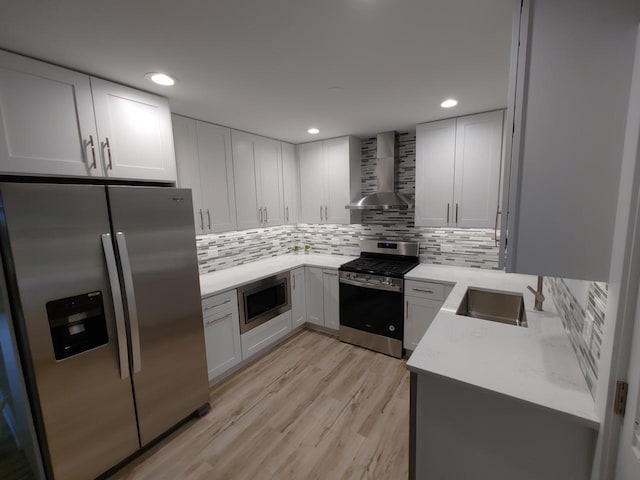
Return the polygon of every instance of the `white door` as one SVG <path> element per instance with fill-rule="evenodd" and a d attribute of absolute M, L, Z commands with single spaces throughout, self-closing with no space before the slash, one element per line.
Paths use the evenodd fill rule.
<path fill-rule="evenodd" d="M 287 224 L 298 224 L 298 214 L 300 198 L 299 191 L 299 175 L 298 164 L 295 155 L 295 148 L 292 144 L 281 142 L 283 173 L 284 203 L 284 222 Z"/>
<path fill-rule="evenodd" d="M 313 142 L 304 144 L 298 145 L 298 149 L 300 176 L 300 222 L 317 224 L 324 222 L 324 187 L 325 177 L 324 151 L 323 142 Z"/>
<path fill-rule="evenodd" d="M 173 128 L 177 174 L 177 186 L 181 188 L 188 188 L 192 190 L 192 195 L 194 211 L 194 219 L 196 234 L 201 234 L 205 233 L 205 223 L 202 205 L 201 178 L 199 163 L 196 129 L 196 120 L 178 115 L 172 115 L 172 124 Z"/>
<path fill-rule="evenodd" d="M 638 292 L 635 322 L 633 333 L 628 375 L 628 390 L 627 405 L 618 445 L 618 457 L 616 471 L 616 480 L 636 480 L 640 478 L 640 292 Z"/>
<path fill-rule="evenodd" d="M 339 289 L 338 270 L 323 270 L 323 299 L 324 321 L 324 327 L 335 330 L 339 330 Z"/>
<path fill-rule="evenodd" d="M 284 209 L 283 182 L 280 146 L 280 142 L 265 138 L 257 137 L 254 141 L 254 148 L 257 172 L 258 196 L 259 205 L 263 208 L 264 219 L 263 226 L 269 226 L 282 225 L 284 222 Z"/>
<path fill-rule="evenodd" d="M 306 322 L 305 281 L 305 271 L 304 267 L 291 270 L 291 299 L 292 323 L 294 329 L 302 325 Z"/>
<path fill-rule="evenodd" d="M 502 138 L 503 111 L 496 111 L 458 118 L 456 128 L 455 169 L 454 192 L 454 222 L 457 227 L 494 228 L 498 207 L 498 201 Z"/>
<path fill-rule="evenodd" d="M 416 160 L 415 226 L 445 226 L 454 224 L 453 190 L 456 135 L 456 119 L 451 119 L 417 125 L 416 130 Z"/>
<path fill-rule="evenodd" d="M 0 172 L 5 173 L 17 173 L 74 176 L 102 176 L 89 77 L 82 74 L 5 52 L 0 52 Z"/>
<path fill-rule="evenodd" d="M 235 196 L 234 189 L 233 159 L 231 148 L 231 129 L 204 122 L 197 121 L 197 134 L 198 156 L 200 164 L 202 195 L 203 221 L 207 232 L 223 232 L 237 229 Z"/>
<path fill-rule="evenodd" d="M 305 267 L 305 292 L 307 321 L 314 324 L 324 326 L 324 310 L 323 287 L 323 271 L 321 268 L 313 267 Z"/>
<path fill-rule="evenodd" d="M 232 140 L 233 162 L 237 226 L 239 230 L 258 227 L 261 226 L 264 219 L 264 213 L 261 206 L 258 205 L 257 187 L 256 180 L 256 170 L 254 150 L 254 135 L 236 131 L 232 131 Z"/>
<path fill-rule="evenodd" d="M 97 130 L 100 138 L 100 148 L 105 176 L 116 178 L 167 181 L 176 181 L 175 157 L 170 112 L 167 99 L 117 84 L 92 77 L 91 82 Z"/>
<path fill-rule="evenodd" d="M 324 146 L 325 152 L 325 206 L 325 222 L 335 224 L 349 224 L 349 211 L 345 207 L 350 201 L 350 159 L 349 138 L 345 137 L 326 141 Z"/>
<path fill-rule="evenodd" d="M 424 335 L 440 309 L 443 303 L 428 299 L 406 296 L 405 301 L 404 343 L 404 348 L 411 350 L 415 350 L 419 342 Z"/>

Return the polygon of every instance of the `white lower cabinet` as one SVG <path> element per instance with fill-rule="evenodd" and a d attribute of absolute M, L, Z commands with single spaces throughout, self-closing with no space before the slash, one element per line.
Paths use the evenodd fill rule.
<path fill-rule="evenodd" d="M 285 336 L 292 331 L 291 310 L 286 312 L 251 330 L 241 335 L 242 357 L 245 360 L 274 343 Z"/>
<path fill-rule="evenodd" d="M 306 310 L 305 287 L 305 267 L 301 267 L 295 269 L 290 272 L 291 284 L 291 302 L 292 326 L 294 329 L 303 325 L 306 321 Z"/>
<path fill-rule="evenodd" d="M 316 267 L 306 267 L 305 278 L 306 304 L 307 322 L 334 330 L 338 330 L 339 326 L 339 290 L 338 271 L 333 269 L 324 269 Z"/>
<path fill-rule="evenodd" d="M 415 350 L 418 344 L 435 318 L 452 288 L 450 285 L 433 282 L 425 282 L 410 280 L 405 281 L 405 310 L 404 330 L 403 347 L 411 351 Z"/>
<path fill-rule="evenodd" d="M 203 299 L 203 311 L 208 374 L 209 382 L 218 377 L 239 363 L 242 359 L 237 298 L 237 291 L 234 290 Z"/>

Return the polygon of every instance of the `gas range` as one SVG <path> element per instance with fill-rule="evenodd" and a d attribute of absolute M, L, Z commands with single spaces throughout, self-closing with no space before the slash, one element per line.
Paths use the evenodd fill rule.
<path fill-rule="evenodd" d="M 403 349 L 404 313 L 403 293 L 404 289 L 404 275 L 419 264 L 419 243 L 413 242 L 361 239 L 361 257 L 341 266 L 339 270 L 340 297 L 340 327 L 339 334 L 340 340 L 401 358 Z"/>

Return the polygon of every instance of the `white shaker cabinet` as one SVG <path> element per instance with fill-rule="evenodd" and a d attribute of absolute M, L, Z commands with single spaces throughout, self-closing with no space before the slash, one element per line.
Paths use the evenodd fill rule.
<path fill-rule="evenodd" d="M 415 222 L 416 226 L 444 226 L 490 228 L 494 227 L 498 210 L 502 140 L 503 111 L 495 111 L 418 125 L 416 131 L 416 207 Z"/>
<path fill-rule="evenodd" d="M 14 173 L 36 175 L 103 176 L 93 109 L 90 80 L 86 75 L 9 53 L 0 51 L 0 172 L 5 173 Z"/>
<path fill-rule="evenodd" d="M 299 174 L 298 162 L 296 158 L 294 145 L 287 143 L 281 142 L 283 180 L 284 202 L 284 224 L 297 224 L 299 219 L 300 199 Z"/>
<path fill-rule="evenodd" d="M 306 267 L 305 283 L 307 322 L 337 331 L 339 328 L 339 288 L 338 271 L 333 269 L 325 269 L 314 267 Z"/>
<path fill-rule="evenodd" d="M 344 208 L 348 204 L 359 199 L 361 190 L 360 141 L 353 137 L 343 137 L 334 139 L 308 143 L 299 145 L 298 150 L 300 174 L 300 194 L 301 198 L 300 221 L 306 223 L 324 223 L 347 224 L 359 221 L 361 213 Z"/>
<path fill-rule="evenodd" d="M 405 314 L 404 327 L 403 348 L 413 351 L 416 347 L 437 315 L 445 300 L 453 288 L 449 285 L 433 282 L 405 280 L 405 303 L 404 310 Z"/>
<path fill-rule="evenodd" d="M 228 128 L 173 114 L 172 118 L 178 177 L 177 186 L 192 189 L 196 232 L 199 234 L 217 232 L 222 232 L 236 229 L 236 215 L 231 148 L 231 134 Z"/>
<path fill-rule="evenodd" d="M 333 270 L 323 269 L 323 297 L 324 325 L 325 327 L 337 331 L 339 328 L 339 287 L 338 270 Z"/>
<path fill-rule="evenodd" d="M 294 329 L 301 326 L 306 323 L 305 274 L 305 267 L 301 267 L 295 269 L 290 272 L 291 284 L 291 302 L 292 324 Z"/>
<path fill-rule="evenodd" d="M 168 101 L 164 98 L 28 58 L 0 51 L 0 171 L 4 173 L 55 176 L 98 177 L 160 181 L 175 181 L 176 175 L 173 139 Z"/>
<path fill-rule="evenodd" d="M 113 178 L 138 179 L 165 181 L 175 181 L 176 174 L 174 148 L 170 113 L 168 101 L 164 98 L 117 84 L 92 77 L 91 82 L 97 130 L 100 141 L 99 146 L 103 161 L 105 176 Z"/>
<path fill-rule="evenodd" d="M 247 133 L 233 130 L 232 137 L 233 161 L 237 219 L 237 229 L 244 229 L 279 225 L 283 223 L 283 211 L 282 162 L 279 142 Z"/>
<path fill-rule="evenodd" d="M 232 291 L 203 299 L 203 310 L 208 376 L 210 382 L 218 377 L 240 362 L 242 358 L 237 298 L 237 290 Z"/>

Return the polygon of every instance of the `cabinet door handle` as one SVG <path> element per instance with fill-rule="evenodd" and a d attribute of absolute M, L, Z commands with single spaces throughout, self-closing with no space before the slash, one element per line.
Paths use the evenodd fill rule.
<path fill-rule="evenodd" d="M 336 276 L 339 274 L 336 272 L 323 271 L 325 272 L 322 272 L 326 275 L 332 276 Z"/>
<path fill-rule="evenodd" d="M 446 216 L 447 226 L 449 223 L 450 209 L 450 205 L 448 202 L 447 205 Z"/>
<path fill-rule="evenodd" d="M 107 150 L 108 157 L 108 161 L 107 168 L 108 169 L 112 170 L 112 161 L 110 143 L 108 137 L 106 137 L 105 140 L 104 144 Z"/>
<path fill-rule="evenodd" d="M 456 203 L 455 220 L 456 226 L 458 223 L 458 203 Z"/>
<path fill-rule="evenodd" d="M 265 217 L 265 223 L 268 223 L 268 210 L 266 206 L 264 207 Z"/>
<path fill-rule="evenodd" d="M 325 205 L 324 209 L 325 215 L 325 221 L 328 221 L 328 215 L 327 211 L 328 209 L 326 205 Z"/>
<path fill-rule="evenodd" d="M 321 222 L 323 218 L 322 215 L 322 204 L 320 207 L 320 220 Z"/>
<path fill-rule="evenodd" d="M 405 319 L 408 319 L 408 299 L 405 303 Z"/>
<path fill-rule="evenodd" d="M 290 207 L 286 206 L 286 220 L 288 223 L 289 219 L 289 208 Z"/>
<path fill-rule="evenodd" d="M 431 290 L 416 288 L 414 286 L 413 290 L 416 291 L 426 293 L 434 294 L 435 292 L 432 290 Z"/>
<path fill-rule="evenodd" d="M 92 164 L 88 167 L 91 168 L 97 168 L 96 158 L 95 145 L 94 140 L 92 135 L 89 135 L 89 141 L 86 143 L 91 146 L 92 160 Z"/>
<path fill-rule="evenodd" d="M 292 284 L 294 291 L 296 287 L 295 280 L 295 274 L 291 276 L 292 280 Z"/>
<path fill-rule="evenodd" d="M 262 224 L 263 222 L 263 213 L 262 208 L 259 208 L 258 212 L 259 214 L 259 223 Z"/>
<path fill-rule="evenodd" d="M 201 230 L 204 230 L 204 226 L 203 213 L 202 209 L 199 209 L 199 213 L 201 222 L 200 221 Z"/>
<path fill-rule="evenodd" d="M 232 316 L 232 313 L 228 313 L 228 314 L 222 316 L 208 321 L 205 324 L 205 326 L 208 326 L 219 321 Z"/>
<path fill-rule="evenodd" d="M 208 229 L 211 229 L 211 218 L 209 209 L 206 210 L 206 211 L 208 219 Z"/>
<path fill-rule="evenodd" d="M 498 222 L 498 218 L 501 213 L 498 207 L 496 210 L 496 211 L 494 227 L 494 239 L 495 245 L 497 248 L 498 244 L 497 232 Z"/>
<path fill-rule="evenodd" d="M 204 311 L 206 311 L 222 306 L 231 302 L 231 300 L 230 298 L 220 303 L 214 305 L 208 306 L 204 308 Z"/>

